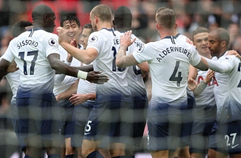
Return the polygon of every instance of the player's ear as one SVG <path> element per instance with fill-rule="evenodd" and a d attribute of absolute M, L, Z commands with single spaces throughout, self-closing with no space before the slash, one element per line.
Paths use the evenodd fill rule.
<path fill-rule="evenodd" d="M 226 47 L 227 46 L 227 42 L 225 41 L 221 41 L 221 47 Z"/>
<path fill-rule="evenodd" d="M 115 20 L 112 21 L 113 26 L 115 26 Z"/>

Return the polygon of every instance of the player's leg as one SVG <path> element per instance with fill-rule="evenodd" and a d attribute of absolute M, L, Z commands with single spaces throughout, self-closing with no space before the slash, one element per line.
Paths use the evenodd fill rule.
<path fill-rule="evenodd" d="M 94 105 L 94 101 L 87 101 L 87 102 L 77 105 L 74 108 L 73 120 L 74 122 L 74 132 L 71 138 L 71 146 L 75 148 L 78 154 L 78 158 L 83 158 L 82 153 L 82 143 L 84 135 L 85 126 L 88 120 L 89 114 L 92 109 Z"/>

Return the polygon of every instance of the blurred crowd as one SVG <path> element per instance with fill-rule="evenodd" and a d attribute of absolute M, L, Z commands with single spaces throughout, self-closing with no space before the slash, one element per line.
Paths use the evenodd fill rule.
<path fill-rule="evenodd" d="M 241 18 L 241 0 L 0 0 L 0 57 L 4 53 L 12 37 L 11 33 L 11 26 L 16 22 L 22 20 L 30 21 L 31 17 L 30 14 L 34 6 L 40 3 L 44 3 L 50 6 L 56 13 L 56 26 L 59 26 L 59 20 L 60 16 L 66 13 L 73 13 L 79 18 L 82 26 L 89 22 L 89 11 L 96 5 L 100 3 L 106 4 L 111 7 L 113 11 L 121 5 L 125 5 L 129 7 L 132 12 L 133 16 L 132 29 L 134 34 L 136 35 L 145 42 L 150 42 L 159 38 L 158 34 L 155 27 L 155 21 L 154 17 L 156 9 L 162 6 L 172 8 L 177 12 L 178 32 L 191 38 L 191 32 L 201 25 L 211 30 L 218 27 L 222 27 L 228 30 L 231 39 L 230 40 L 229 49 L 233 49 L 241 54 L 241 36 L 240 32 Z M 11 91 L 6 80 L 3 79 L 0 84 L 0 130 L 10 129 L 7 118 L 11 95 Z"/>

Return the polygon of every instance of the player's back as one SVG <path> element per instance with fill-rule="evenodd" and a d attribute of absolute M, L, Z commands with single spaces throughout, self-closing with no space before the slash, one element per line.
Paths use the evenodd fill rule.
<path fill-rule="evenodd" d="M 58 53 L 58 46 L 57 35 L 52 34 L 40 29 L 33 29 L 23 33 L 16 38 L 15 43 L 10 45 L 16 62 L 20 70 L 20 83 L 21 87 L 29 87 L 27 88 L 36 87 L 43 87 L 47 90 L 53 90 L 53 83 L 54 71 L 51 67 L 49 62 L 47 58 L 49 54 L 54 53 Z"/>
<path fill-rule="evenodd" d="M 199 63 L 200 57 L 194 47 L 186 42 L 185 36 L 178 36 L 174 37 L 172 36 L 168 36 L 161 40 L 156 42 L 152 42 L 148 44 L 144 47 L 145 52 L 139 52 L 142 53 L 148 53 L 145 55 L 149 58 L 148 61 L 150 71 L 152 75 L 152 96 L 159 99 L 156 100 L 163 101 L 169 103 L 178 103 L 186 101 L 187 92 L 186 91 L 188 74 L 189 70 L 189 65 L 190 63 L 195 66 Z"/>
<path fill-rule="evenodd" d="M 117 52 L 119 48 L 120 44 L 120 34 L 116 32 L 112 29 L 103 29 L 99 31 L 92 33 L 89 38 L 87 49 L 90 47 L 94 48 L 99 52 L 98 56 L 93 63 L 94 69 L 96 71 L 101 71 L 103 75 L 107 75 L 109 79 L 110 80 L 106 83 L 101 85 L 96 85 L 96 89 L 97 93 L 105 95 L 118 95 L 120 94 L 125 96 L 129 96 L 131 95 L 126 78 L 127 68 L 123 69 L 118 68 L 115 63 Z"/>

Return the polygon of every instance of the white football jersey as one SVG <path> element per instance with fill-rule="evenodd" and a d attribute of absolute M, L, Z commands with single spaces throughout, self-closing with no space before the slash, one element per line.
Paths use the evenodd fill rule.
<path fill-rule="evenodd" d="M 71 85 L 75 83 L 78 79 L 77 77 L 74 77 L 66 75 L 65 76 L 62 82 L 60 83 L 55 82 L 54 85 L 54 87 L 53 92 L 55 96 L 61 93 L 66 91 L 70 86 L 71 88 Z M 66 61 L 68 53 L 67 52 L 62 46 L 59 46 L 59 50 L 60 58 L 61 61 Z M 76 59 L 73 56 L 73 59 L 70 65 L 70 66 L 74 66 L 79 67 L 81 65 L 80 61 Z"/>
<path fill-rule="evenodd" d="M 160 102 L 179 104 L 181 102 L 187 102 L 187 93 L 186 89 L 189 70 L 189 64 L 195 66 L 201 61 L 201 57 L 196 50 L 195 47 L 187 43 L 185 36 L 169 36 L 164 38 L 159 41 L 147 43 L 143 48 L 138 51 L 134 52 L 133 55 L 139 64 L 140 63 L 146 61 L 148 62 L 152 80 L 152 99 L 154 98 Z"/>
<path fill-rule="evenodd" d="M 59 47 L 57 35 L 50 33 L 40 29 L 32 29 L 21 34 L 17 37 L 12 40 L 9 45 L 6 52 L 2 57 L 10 62 L 12 62 L 14 59 L 20 70 L 20 86 L 25 87 L 33 88 L 37 86 L 39 87 L 43 86 L 47 90 L 53 89 L 54 71 L 51 67 L 49 62 L 47 58 L 50 54 L 59 52 Z"/>
<path fill-rule="evenodd" d="M 107 75 L 109 79 L 109 81 L 105 83 L 100 85 L 96 85 L 96 92 L 100 94 L 106 95 L 111 95 L 120 94 L 129 96 L 132 94 L 131 93 L 128 87 L 128 83 L 126 78 L 127 68 L 119 68 L 117 67 L 115 62 L 116 60 L 116 56 L 119 49 L 120 43 L 120 33 L 111 29 L 103 29 L 95 33 L 94 31 L 89 37 L 87 49 L 89 48 L 93 48 L 97 50 L 98 52 L 98 56 L 93 63 L 94 69 L 96 71 L 101 71 L 103 75 Z"/>
<path fill-rule="evenodd" d="M 241 118 L 241 67 L 241 63 L 239 59 L 234 56 L 229 55 L 225 55 L 228 53 L 226 52 L 225 54 L 218 59 L 219 64 L 222 64 L 223 67 L 226 66 L 232 67 L 230 71 L 225 73 L 221 73 L 215 72 L 215 76 L 217 80 L 218 84 L 218 86 L 214 85 L 214 93 L 217 106 L 217 117 L 218 121 L 223 121 L 227 120 L 231 121 L 236 120 L 240 120 Z"/>

